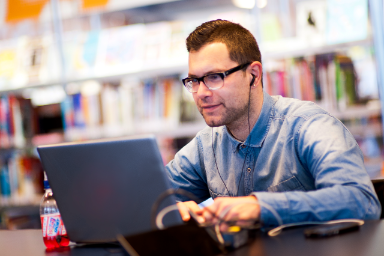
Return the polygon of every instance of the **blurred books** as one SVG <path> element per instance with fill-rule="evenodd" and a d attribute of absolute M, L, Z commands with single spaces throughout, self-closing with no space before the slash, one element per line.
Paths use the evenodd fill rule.
<path fill-rule="evenodd" d="M 27 154 L 16 151 L 12 151 L 7 154 L 2 154 L 0 161 L 0 189 L 1 193 L 0 202 L 0 206 L 23 205 L 31 204 L 35 205 L 39 203 L 43 193 L 43 186 L 42 182 L 43 178 L 43 172 L 41 164 L 38 158 Z"/>
<path fill-rule="evenodd" d="M 96 81 L 89 81 L 79 84 L 71 84 L 72 88 L 61 105 L 66 140 L 70 141 L 79 140 L 121 136 L 130 134 L 153 133 L 176 129 L 179 125 L 180 119 L 180 106 L 182 103 L 181 91 L 184 89 L 178 79 L 170 77 L 171 78 L 136 80 L 125 80 L 120 84 L 116 84 L 106 83 L 102 84 Z"/>
<path fill-rule="evenodd" d="M 264 84 L 264 88 L 269 94 L 295 98 L 316 102 L 331 113 L 335 113 L 343 111 L 351 107 L 360 105 L 365 106 L 370 100 L 379 100 L 375 69 L 369 69 L 369 79 L 367 76 L 367 67 L 373 67 L 374 63 L 372 54 L 372 50 L 368 47 L 354 46 L 343 51 L 325 54 L 304 56 L 302 57 L 268 61 L 265 65 Z"/>

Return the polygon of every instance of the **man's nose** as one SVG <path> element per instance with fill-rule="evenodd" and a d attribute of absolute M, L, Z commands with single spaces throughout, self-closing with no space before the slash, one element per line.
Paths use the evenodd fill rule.
<path fill-rule="evenodd" d="M 198 86 L 198 91 L 196 92 L 198 97 L 202 98 L 207 97 L 212 95 L 212 91 L 207 87 L 203 81 L 200 81 L 199 88 Z"/>

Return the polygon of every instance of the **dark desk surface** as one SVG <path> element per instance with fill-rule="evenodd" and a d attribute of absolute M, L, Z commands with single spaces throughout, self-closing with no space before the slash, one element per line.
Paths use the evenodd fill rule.
<path fill-rule="evenodd" d="M 270 237 L 264 233 L 258 235 L 252 243 L 233 252 L 227 255 L 234 256 L 246 255 L 259 256 L 275 256 L 279 255 L 288 256 L 298 256 L 302 255 L 313 256 L 384 256 L 384 220 L 379 221 L 367 221 L 358 231 L 354 231 L 340 235 L 326 238 L 309 239 L 304 236 L 303 231 L 304 227 L 285 230 L 280 234 L 274 237 Z"/>
<path fill-rule="evenodd" d="M 266 234 L 260 233 L 252 243 L 228 254 L 228 256 L 242 256 L 246 255 L 259 256 L 277 256 L 275 255 L 294 256 L 306 255 L 317 256 L 342 256 L 346 255 L 363 256 L 384 256 L 384 220 L 378 221 L 367 221 L 359 230 L 341 235 L 328 238 L 314 239 L 306 239 L 303 234 L 304 228 L 297 228 L 286 230 L 276 237 L 270 237 Z M 71 248 L 66 251 L 60 251 L 46 252 L 42 239 L 41 230 L 20 230 L 18 231 L 0 231 L 0 255 L 21 256 L 39 256 L 46 255 L 50 256 L 71 255 L 79 255 L 83 256 L 90 255 L 94 256 L 103 255 L 112 255 L 114 256 L 127 255 L 118 248 Z"/>

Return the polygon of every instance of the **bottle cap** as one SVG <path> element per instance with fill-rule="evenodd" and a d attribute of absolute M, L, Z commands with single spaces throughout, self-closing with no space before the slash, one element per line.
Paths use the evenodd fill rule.
<path fill-rule="evenodd" d="M 46 173 L 44 171 L 44 189 L 50 189 L 50 187 L 47 177 Z"/>

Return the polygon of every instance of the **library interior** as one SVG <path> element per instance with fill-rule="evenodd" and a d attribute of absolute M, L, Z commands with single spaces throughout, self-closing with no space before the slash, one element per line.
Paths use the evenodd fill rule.
<path fill-rule="evenodd" d="M 384 139 L 383 135 L 384 87 L 384 12 L 382 0 L 120 0 L 2 0 L 0 4 L 0 238 L 10 237 L 27 236 L 19 239 L 30 239 L 30 233 L 3 233 L 8 232 L 40 232 L 35 241 L 44 247 L 41 232 L 40 205 L 44 192 L 44 171 L 37 147 L 65 143 L 80 143 L 98 140 L 114 140 L 127 137 L 154 135 L 159 148 L 164 166 L 207 125 L 196 107 L 193 95 L 183 85 L 182 79 L 188 76 L 188 53 L 185 40 L 193 30 L 204 22 L 220 19 L 237 23 L 250 31 L 257 41 L 262 55 L 263 89 L 268 94 L 313 102 L 341 121 L 353 136 L 362 152 L 365 168 L 371 180 L 384 180 Z M 278 249 L 274 248 L 274 241 L 256 236 L 259 242 L 244 250 L 244 255 L 276 255 L 294 250 L 285 248 L 298 241 L 288 237 L 280 242 Z M 368 223 L 367 227 L 359 229 L 366 237 L 363 242 L 357 236 L 349 240 L 363 243 L 367 250 L 354 250 L 351 255 L 375 255 L 379 251 L 384 252 L 384 247 L 378 244 L 369 249 L 369 236 L 378 226 Z M 347 244 L 347 235 L 343 241 L 329 240 L 334 251 L 326 255 L 336 255 L 338 244 Z M 327 241 L 321 240 L 315 249 L 327 245 Z M 384 239 L 384 223 L 380 223 L 381 233 Z M 30 255 L 47 255 L 47 250 Z M 81 255 L 99 255 L 91 251 Z M 64 255 L 77 254 L 72 249 Z M 306 246 L 301 253 L 310 252 Z M 299 243 L 305 243 L 304 237 Z"/>

